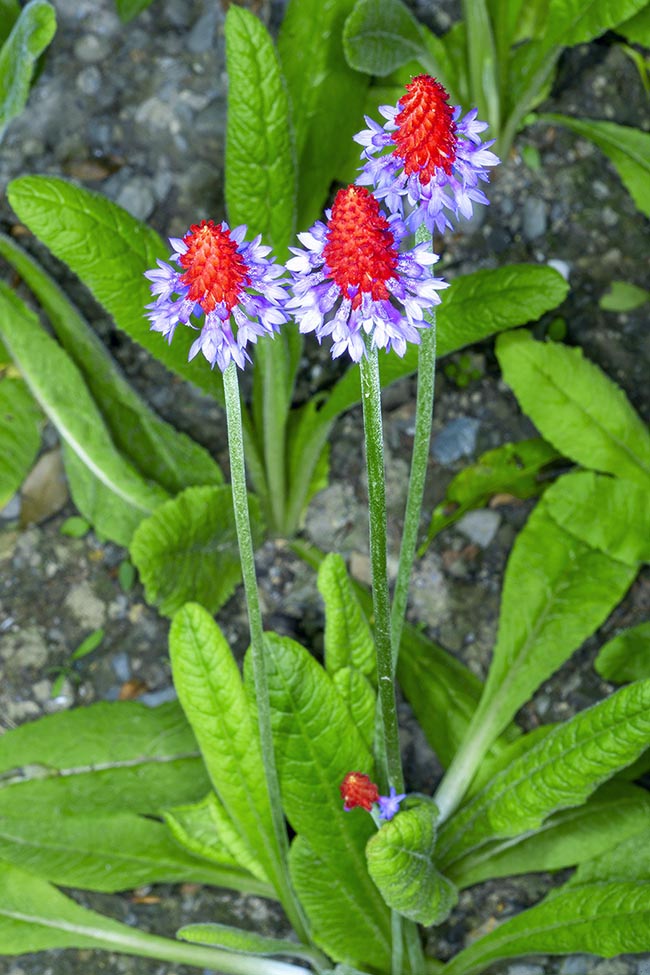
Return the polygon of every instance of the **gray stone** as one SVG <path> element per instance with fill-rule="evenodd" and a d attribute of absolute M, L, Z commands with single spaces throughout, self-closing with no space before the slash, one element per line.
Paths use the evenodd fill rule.
<path fill-rule="evenodd" d="M 508 975 L 544 975 L 544 970 L 543 966 L 535 964 L 517 963 L 508 967 L 507 971 Z"/>
<path fill-rule="evenodd" d="M 546 232 L 547 226 L 547 207 L 544 201 L 538 198 L 529 196 L 524 200 L 522 220 L 522 234 L 526 240 L 533 240 L 541 236 Z"/>
<path fill-rule="evenodd" d="M 0 519 L 9 521 L 14 520 L 20 516 L 21 500 L 20 496 L 17 492 L 0 512 Z"/>
<path fill-rule="evenodd" d="M 131 676 L 131 669 L 129 657 L 125 651 L 112 656 L 111 663 L 114 672 L 119 681 L 123 682 L 123 683 L 129 680 Z"/>
<path fill-rule="evenodd" d="M 637 971 L 638 975 L 650 975 L 650 956 L 646 956 L 648 957 L 641 958 L 637 960 Z"/>
<path fill-rule="evenodd" d="M 74 50 L 75 56 L 81 61 L 85 63 L 92 64 L 103 61 L 110 49 L 110 40 L 106 37 L 99 37 L 93 34 L 88 34 L 80 38 L 75 45 Z"/>
<path fill-rule="evenodd" d="M 48 656 L 47 645 L 38 627 L 34 626 L 29 626 L 20 631 L 14 633 L 4 639 L 1 654 L 6 660 L 11 660 L 12 664 L 22 669 L 29 667 L 39 669 L 46 665 Z"/>
<path fill-rule="evenodd" d="M 102 77 L 100 69 L 93 65 L 83 69 L 78 75 L 76 84 L 79 91 L 83 94 L 89 96 L 95 95 L 100 91 L 102 84 Z"/>
<path fill-rule="evenodd" d="M 150 180 L 144 177 L 136 176 L 123 186 L 117 197 L 117 203 L 138 219 L 144 220 L 150 216 L 155 206 L 155 198 L 150 187 Z"/>
<path fill-rule="evenodd" d="M 570 265 L 565 261 L 558 259 L 551 259 L 547 261 L 547 265 L 560 273 L 565 280 L 568 281 L 570 276 Z"/>
<path fill-rule="evenodd" d="M 155 707 L 161 704 L 169 702 L 177 699 L 177 694 L 174 686 L 169 686 L 158 690 L 144 694 L 138 698 L 140 702 L 150 707 Z"/>
<path fill-rule="evenodd" d="M 91 629 L 97 629 L 104 624 L 106 616 L 106 608 L 103 601 L 99 599 L 88 582 L 84 581 L 70 590 L 65 600 L 65 605 L 73 614 L 82 625 Z"/>
<path fill-rule="evenodd" d="M 501 521 L 501 516 L 494 510 L 484 509 L 469 512 L 460 519 L 455 527 L 471 541 L 483 548 L 489 546 L 495 536 Z"/>
<path fill-rule="evenodd" d="M 449 421 L 435 437 L 432 444 L 432 454 L 437 461 L 444 466 L 451 464 L 463 457 L 473 456 L 476 446 L 476 440 L 480 424 L 479 420 L 465 416 L 460 416 Z"/>
<path fill-rule="evenodd" d="M 576 954 L 569 956 L 562 961 L 559 971 L 559 975 L 588 975 L 592 968 L 595 962 L 595 956 L 583 954 Z"/>
<path fill-rule="evenodd" d="M 204 53 L 210 50 L 214 43 L 214 37 L 218 20 L 217 4 L 213 4 L 210 9 L 200 16 L 189 33 L 187 40 L 187 47 L 194 54 L 199 54 Z"/>

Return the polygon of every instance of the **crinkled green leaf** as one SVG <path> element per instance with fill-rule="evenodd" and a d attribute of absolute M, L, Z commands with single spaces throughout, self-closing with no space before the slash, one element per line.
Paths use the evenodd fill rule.
<path fill-rule="evenodd" d="M 23 725 L 0 736 L 0 815 L 51 818 L 54 810 L 61 815 L 66 815 L 132 811 L 143 814 L 157 814 L 165 806 L 199 800 L 210 786 L 194 736 L 178 704 L 174 702 L 153 709 L 136 702 L 101 703 L 45 717 Z"/>
<path fill-rule="evenodd" d="M 128 23 L 151 4 L 152 0 L 115 0 L 117 12 L 120 18 L 124 23 Z"/>
<path fill-rule="evenodd" d="M 330 188 L 347 154 L 352 135 L 362 127 L 364 101 L 369 79 L 349 66 L 344 56 L 342 37 L 344 22 L 354 5 L 354 0 L 291 0 L 287 7 L 278 38 L 278 49 L 291 103 L 298 162 L 298 228 L 307 228 L 320 216 Z"/>
<path fill-rule="evenodd" d="M 461 808 L 440 830 L 438 848 L 442 868 L 456 861 L 470 851 L 494 839 L 513 837 L 538 829 L 553 812 L 579 805 L 618 770 L 632 763 L 646 748 L 650 739 L 650 679 L 627 686 L 604 701 L 580 713 L 569 721 L 556 726 L 535 745 L 494 776 L 490 783 Z"/>
<path fill-rule="evenodd" d="M 650 47 L 650 5 L 646 4 L 630 19 L 616 25 L 616 33 L 621 34 L 628 42 L 638 44 L 646 47 Z"/>
<path fill-rule="evenodd" d="M 344 561 L 340 555 L 332 553 L 325 557 L 318 571 L 318 587 L 325 604 L 325 665 L 331 676 L 344 667 L 352 667 L 372 680 L 376 676 L 376 657 L 374 640 L 367 620 L 350 581 Z"/>
<path fill-rule="evenodd" d="M 606 680 L 616 683 L 621 683 L 650 677 L 650 622 L 646 622 L 624 630 L 603 646 L 599 652 L 594 665 L 598 674 Z"/>
<path fill-rule="evenodd" d="M 288 491 L 287 510 L 288 526 L 297 529 L 302 523 L 304 513 L 311 498 L 328 485 L 329 465 L 329 444 L 327 440 L 330 428 L 321 422 L 318 410 L 324 397 L 312 397 L 301 407 L 291 409 L 287 418 Z"/>
<path fill-rule="evenodd" d="M 554 954 L 587 953 L 609 958 L 624 954 L 650 951 L 650 884 L 637 882 L 608 883 L 604 882 L 575 887 L 569 886 L 554 892 L 538 905 L 503 923 L 488 935 L 476 941 L 454 958 L 446 968 L 447 975 L 471 975 L 475 972 L 481 972 L 497 960 L 533 954 Z"/>
<path fill-rule="evenodd" d="M 56 31 L 56 16 L 54 7 L 46 0 L 31 0 L 20 13 L 0 51 L 0 140 L 10 121 L 21 113 L 28 98 L 31 83 L 37 60 L 50 43 Z"/>
<path fill-rule="evenodd" d="M 38 264 L 9 237 L 0 234 L 0 254 L 18 272 L 37 298 L 46 313 L 61 344 L 82 373 L 89 390 L 102 414 L 116 446 L 144 476 L 153 480 L 173 494 L 190 485 L 223 482 L 221 470 L 205 449 L 158 417 L 133 389 L 100 340 L 53 280 Z"/>
<path fill-rule="evenodd" d="M 639 822 L 637 830 L 628 836 L 623 828 L 618 833 L 618 842 L 588 861 L 582 863 L 569 882 L 576 886 L 597 881 L 627 881 L 634 880 L 650 883 L 650 833 L 649 820 L 647 809 L 643 822 Z"/>
<path fill-rule="evenodd" d="M 647 501 L 650 478 L 645 488 L 634 482 L 586 471 L 570 473 L 558 480 L 544 496 L 550 514 L 566 531 L 609 556 L 631 566 L 650 561 L 650 506 Z"/>
<path fill-rule="evenodd" d="M 437 307 L 438 355 L 443 356 L 491 336 L 498 332 L 535 320 L 547 311 L 557 306 L 566 296 L 569 286 L 559 273 L 551 268 L 544 266 L 521 264 L 508 266 L 493 270 L 482 270 L 456 279 L 444 293 L 441 305 Z M 352 367 L 334 387 L 320 413 L 322 421 L 330 421 L 360 401 L 360 383 L 357 369 Z M 418 348 L 411 346 L 402 359 L 394 355 L 382 356 L 380 361 L 381 383 L 385 386 L 417 370 Z"/>
<path fill-rule="evenodd" d="M 624 839 L 637 837 L 647 826 L 650 810 L 650 796 L 645 789 L 614 780 L 599 788 L 583 805 L 552 814 L 536 831 L 517 837 L 493 841 L 469 853 L 448 869 L 449 877 L 460 888 L 466 888 L 490 879 L 526 873 L 553 871 L 582 864 L 588 867 L 592 858 L 601 856 L 611 850 L 613 855 L 618 844 Z"/>
<path fill-rule="evenodd" d="M 569 46 L 587 42 L 603 34 L 608 30 L 631 17 L 647 4 L 647 0 L 606 0 L 549 0 L 547 15 L 545 19 L 546 29 L 545 45 L 558 44 Z"/>
<path fill-rule="evenodd" d="M 0 370 L 0 508 L 4 507 L 21 485 L 35 461 L 39 449 L 41 438 L 42 415 L 24 381 L 16 376 L 4 374 Z"/>
<path fill-rule="evenodd" d="M 424 42 L 420 26 L 410 10 L 399 0 L 358 0 L 346 21 L 343 39 L 346 58 L 353 68 L 377 76 L 385 76 L 412 59 L 420 60 L 426 68 L 430 64 L 428 50 Z"/>
<path fill-rule="evenodd" d="M 297 942 L 265 936 L 256 932 L 242 929 L 219 923 L 195 923 L 184 926 L 177 931 L 177 937 L 195 943 L 218 946 L 242 953 L 267 956 L 280 955 L 312 958 L 311 952 L 307 951 L 303 956 L 302 946 Z"/>
<path fill-rule="evenodd" d="M 282 259 L 294 234 L 297 176 L 288 96 L 273 43 L 264 25 L 249 11 L 233 5 L 228 11 L 225 24 L 226 54 L 229 81 L 226 144 L 226 180 L 225 193 L 229 219 L 232 225 L 246 224 L 251 234 L 263 234 L 266 243 L 271 244 Z"/>
<path fill-rule="evenodd" d="M 374 932 L 366 943 L 366 963 L 379 968 L 389 963 L 390 923 L 389 912 L 368 874 L 364 852 L 365 844 L 374 827 L 370 818 L 363 810 L 344 811 L 339 786 L 349 771 L 372 772 L 372 756 L 350 716 L 346 705 L 325 670 L 304 648 L 289 639 L 267 633 L 266 640 L 269 689 L 278 771 L 286 815 L 294 830 L 306 840 L 316 857 L 328 860 L 327 877 L 317 878 L 305 865 L 304 858 L 292 866 L 298 894 L 315 929 L 326 923 L 317 916 L 331 880 L 335 880 L 342 903 L 348 902 L 348 910 L 367 917 L 362 930 Z M 338 960 L 353 963 L 360 960 L 353 952 L 337 956 L 339 941 L 331 944 L 323 938 L 320 945 Z"/>
<path fill-rule="evenodd" d="M 392 909 L 414 921 L 427 926 L 443 922 L 457 901 L 457 893 L 452 883 L 440 873 L 435 864 L 436 830 L 437 809 L 431 802 L 400 812 L 368 840 L 366 851 L 370 874 L 386 901 Z"/>
<path fill-rule="evenodd" d="M 623 596 L 636 574 L 636 568 L 625 565 L 588 546 L 558 526 L 542 498 L 517 537 L 507 564 L 502 596 L 497 640 L 490 669 L 479 708 L 473 720 L 476 727 L 487 727 L 486 714 L 493 734 L 497 734 L 531 695 L 604 621 Z"/>
<path fill-rule="evenodd" d="M 544 437 L 562 453 L 586 467 L 630 479 L 647 487 L 650 477 L 650 433 L 621 389 L 594 364 L 583 357 L 582 349 L 569 347 L 553 342 L 548 343 L 535 341 L 529 333 L 520 330 L 500 337 L 497 343 L 497 354 L 505 380 L 515 393 L 523 410 L 528 414 Z"/>
<path fill-rule="evenodd" d="M 626 312 L 640 307 L 650 299 L 650 292 L 629 282 L 616 280 L 611 283 L 609 291 L 604 294 L 599 301 L 599 305 L 602 309 L 615 312 Z M 650 11 L 650 4 L 648 10 Z"/>
<path fill-rule="evenodd" d="M 333 682 L 347 706 L 349 713 L 368 748 L 372 748 L 374 734 L 377 699 L 376 690 L 365 675 L 352 667 L 343 667 L 335 672 L 332 676 Z"/>
<path fill-rule="evenodd" d="M 64 262 L 83 282 L 116 322 L 117 326 L 171 370 L 218 398 L 222 398 L 222 383 L 220 370 L 211 370 L 207 362 L 188 362 L 188 351 L 196 334 L 189 328 L 177 329 L 173 343 L 166 342 L 159 333 L 152 332 L 145 316 L 145 306 L 152 300 L 148 282 L 143 272 L 155 267 L 157 259 L 168 260 L 169 250 L 154 230 L 105 197 L 59 178 L 40 176 L 26 176 L 12 181 L 7 188 L 8 200 L 18 216 L 58 259 Z"/>
<path fill-rule="evenodd" d="M 144 584 L 147 600 L 157 605 L 162 615 L 173 615 L 185 602 L 196 601 L 214 613 L 230 597 L 241 577 L 239 555 L 230 487 L 190 487 L 157 509 L 154 515 L 141 523 L 132 539 L 130 554 Z M 254 538 L 259 539 L 261 522 L 257 500 L 252 496 L 249 500 Z"/>
<path fill-rule="evenodd" d="M 569 129 L 578 135 L 595 143 L 614 165 L 623 183 L 630 194 L 637 208 L 646 216 L 650 216 L 650 134 L 634 127 L 621 125 L 610 121 L 579 119 L 557 114 L 544 114 L 539 116 L 539 120 L 561 125 Z"/>
<path fill-rule="evenodd" d="M 259 861 L 268 877 L 277 877 L 279 857 L 275 842 L 268 796 L 257 731 L 248 704 L 239 670 L 226 640 L 211 616 L 202 606 L 190 603 L 184 606 L 174 617 L 170 634 L 170 652 L 174 681 L 182 706 L 195 734 L 215 791 L 228 816 L 255 859 Z"/>
<path fill-rule="evenodd" d="M 426 541 L 427 545 L 443 530 L 460 519 L 467 511 L 484 506 L 494 494 L 504 493 L 523 499 L 541 494 L 546 485 L 540 472 L 560 456 L 552 446 L 539 437 L 514 443 L 507 443 L 480 456 L 477 462 L 463 469 L 450 483 L 443 501 L 434 509 L 429 527 Z"/>
<path fill-rule="evenodd" d="M 128 543 L 134 526 L 167 498 L 166 491 L 145 481 L 117 450 L 78 370 L 58 344 L 44 332 L 35 316 L 12 291 L 0 282 L 0 332 L 35 398 L 54 425 L 76 463 L 88 469 L 87 475 L 110 500 L 114 510 L 122 513 L 124 524 L 117 516 L 110 526 L 110 537 L 122 545 Z M 92 512 L 79 506 L 87 519 Z M 105 532 L 109 524 L 102 523 L 102 528 Z"/>

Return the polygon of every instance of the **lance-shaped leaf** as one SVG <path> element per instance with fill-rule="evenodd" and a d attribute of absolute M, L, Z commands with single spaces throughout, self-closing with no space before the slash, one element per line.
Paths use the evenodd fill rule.
<path fill-rule="evenodd" d="M 418 60 L 430 71 L 434 71 L 420 26 L 410 10 L 399 0 L 358 0 L 345 24 L 344 41 L 345 54 L 350 65 L 360 71 L 379 76 L 386 76 L 409 61 Z"/>
<path fill-rule="evenodd" d="M 602 647 L 596 659 L 594 666 L 599 675 L 606 680 L 616 683 L 621 683 L 650 677 L 650 621 L 623 631 Z"/>
<path fill-rule="evenodd" d="M 49 818 L 55 808 L 62 815 L 131 811 L 146 814 L 158 814 L 164 806 L 199 800 L 210 785 L 194 737 L 177 701 L 152 709 L 135 702 L 101 703 L 45 717 L 0 735 L 0 815 Z"/>
<path fill-rule="evenodd" d="M 54 6 L 45 0 L 32 0 L 22 11 L 0 51 L 0 140 L 6 127 L 11 120 L 22 112 L 28 97 L 32 78 L 38 58 L 51 42 L 56 30 L 56 18 Z"/>
<path fill-rule="evenodd" d="M 256 932 L 237 928 L 219 923 L 195 923 L 184 926 L 177 931 L 177 937 L 193 943 L 218 946 L 242 953 L 266 956 L 286 955 L 311 959 L 314 953 L 297 942 L 265 936 Z"/>
<path fill-rule="evenodd" d="M 648 815 L 633 835 L 626 835 L 625 829 L 618 833 L 618 841 L 599 855 L 581 864 L 569 883 L 574 886 L 601 881 L 624 881 L 633 880 L 650 883 L 650 829 Z"/>
<path fill-rule="evenodd" d="M 0 332 L 35 398 L 54 425 L 68 448 L 111 497 L 113 505 L 121 509 L 124 521 L 121 526 L 117 520 L 111 523 L 111 537 L 120 544 L 127 544 L 136 525 L 168 497 L 163 489 L 146 482 L 115 448 L 105 424 L 76 367 L 57 343 L 44 332 L 35 316 L 10 289 L 0 283 Z"/>
<path fill-rule="evenodd" d="M 186 602 L 194 600 L 214 612 L 230 597 L 241 577 L 241 573 L 230 486 L 214 487 L 190 487 L 157 509 L 153 516 L 142 522 L 135 533 L 130 548 L 131 557 L 139 572 L 145 588 L 147 600 L 156 604 L 162 614 L 171 616 Z M 261 533 L 261 519 L 256 498 L 249 498 L 254 539 L 258 540 Z"/>
<path fill-rule="evenodd" d="M 159 334 L 151 331 L 145 315 L 145 307 L 152 299 L 145 271 L 155 267 L 157 259 L 169 259 L 169 249 L 154 231 L 104 196 L 58 178 L 41 176 L 26 176 L 12 181 L 7 188 L 8 199 L 20 219 L 58 259 L 62 261 L 79 277 L 122 330 L 152 354 L 169 369 L 218 398 L 222 397 L 221 371 L 210 369 L 207 363 L 188 362 L 188 351 L 196 334 L 189 328 L 177 329 L 172 344 L 165 342 Z"/>
<path fill-rule="evenodd" d="M 325 604 L 325 664 L 330 675 L 344 667 L 352 667 L 373 680 L 376 671 L 376 658 L 374 641 L 368 622 L 355 593 L 344 562 L 340 555 L 333 553 L 326 556 L 318 570 L 318 588 Z"/>
<path fill-rule="evenodd" d="M 226 180 L 225 193 L 229 219 L 232 225 L 246 224 L 252 234 L 262 234 L 282 258 L 294 233 L 297 178 L 288 97 L 273 42 L 264 25 L 249 11 L 233 5 L 228 12 L 225 25 L 227 66 L 229 79 L 226 143 Z"/>
<path fill-rule="evenodd" d="M 555 727 L 535 745 L 499 773 L 446 823 L 439 834 L 439 855 L 441 864 L 448 865 L 472 850 L 494 839 L 512 837 L 537 829 L 555 811 L 577 806 L 617 771 L 632 763 L 646 748 L 650 739 L 650 680 L 629 685 L 602 702 L 580 713 L 569 721 Z"/>
<path fill-rule="evenodd" d="M 549 513 L 566 531 L 609 556 L 631 566 L 650 561 L 650 506 L 648 502 L 648 485 L 644 488 L 635 482 L 594 473 L 589 470 L 565 475 L 551 487 L 545 496 Z"/>
<path fill-rule="evenodd" d="M 369 840 L 366 849 L 370 874 L 388 904 L 392 909 L 414 921 L 427 926 L 440 923 L 446 918 L 457 901 L 457 893 L 452 883 L 437 870 L 435 860 L 437 808 L 431 803 L 424 803 L 413 808 L 401 811 Z"/>
<path fill-rule="evenodd" d="M 334 673 L 332 678 L 334 684 L 348 708 L 349 713 L 368 747 L 372 748 L 374 734 L 377 705 L 377 697 L 376 690 L 367 678 L 361 672 L 350 667 L 343 667 Z"/>
<path fill-rule="evenodd" d="M 513 390 L 522 408 L 530 417 L 543 436 L 563 454 L 588 468 L 630 479 L 647 488 L 650 476 L 650 433 L 621 389 L 593 363 L 583 357 L 582 350 L 555 343 L 537 342 L 525 330 L 501 336 L 497 344 L 497 354 L 505 380 Z"/>
<path fill-rule="evenodd" d="M 224 636 L 208 612 L 197 604 L 187 604 L 174 617 L 170 634 L 170 652 L 174 681 L 182 706 L 195 734 L 216 794 L 252 856 L 261 863 L 267 876 L 277 878 L 279 855 L 275 843 L 257 730 L 250 712 L 239 670 Z"/>
<path fill-rule="evenodd" d="M 615 5 L 606 0 L 550 0 L 547 16 L 545 19 L 546 29 L 544 33 L 546 47 L 556 43 L 567 46 L 588 42 L 636 14 L 645 4 L 646 0 L 619 0 Z"/>
<path fill-rule="evenodd" d="M 156 482 L 173 494 L 193 484 L 221 483 L 223 479 L 220 469 L 205 449 L 158 417 L 133 389 L 101 341 L 54 281 L 36 262 L 9 237 L 0 234 L 0 254 L 20 275 L 38 299 L 63 347 L 81 372 L 90 391 L 104 418 L 116 446 L 144 476 Z"/>
<path fill-rule="evenodd" d="M 494 962 L 523 955 L 587 953 L 610 958 L 625 953 L 646 952 L 650 950 L 650 884 L 635 882 L 597 883 L 576 887 L 569 886 L 551 894 L 540 904 L 505 922 L 485 937 L 478 940 L 455 957 L 445 970 L 450 975 L 469 975 L 483 971 Z"/>
<path fill-rule="evenodd" d="M 0 368 L 0 508 L 4 507 L 21 485 L 32 466 L 38 452 L 41 436 L 42 415 L 24 381 L 16 376 L 8 375 Z"/>
<path fill-rule="evenodd" d="M 639 850 L 640 836 L 647 827 L 650 811 L 650 794 L 644 789 L 613 779 L 597 790 L 583 805 L 553 814 L 536 831 L 517 837 L 493 841 L 471 852 L 451 866 L 448 871 L 450 879 L 460 888 L 466 888 L 490 879 L 526 873 L 553 871 L 581 864 L 588 868 L 593 858 L 599 858 L 611 850 L 613 857 L 620 841 L 629 839 Z"/>

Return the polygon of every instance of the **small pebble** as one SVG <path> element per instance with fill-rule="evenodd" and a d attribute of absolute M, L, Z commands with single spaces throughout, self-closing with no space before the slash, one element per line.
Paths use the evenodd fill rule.
<path fill-rule="evenodd" d="M 533 240 L 543 235 L 547 229 L 547 207 L 544 201 L 534 197 L 528 196 L 525 200 L 523 205 L 522 224 L 522 233 L 525 239 L 529 241 Z"/>
<path fill-rule="evenodd" d="M 463 457 L 473 456 L 476 448 L 476 441 L 480 423 L 477 419 L 465 416 L 460 416 L 448 422 L 435 437 L 432 444 L 432 455 L 442 466 L 451 464 Z"/>
<path fill-rule="evenodd" d="M 169 702 L 177 699 L 177 694 L 173 685 L 156 691 L 151 692 L 141 695 L 138 699 L 140 702 L 150 707 L 155 707 L 161 704 Z"/>
<path fill-rule="evenodd" d="M 501 521 L 501 517 L 497 511 L 487 509 L 470 511 L 459 520 L 455 527 L 471 541 L 483 548 L 487 548 L 495 537 Z"/>

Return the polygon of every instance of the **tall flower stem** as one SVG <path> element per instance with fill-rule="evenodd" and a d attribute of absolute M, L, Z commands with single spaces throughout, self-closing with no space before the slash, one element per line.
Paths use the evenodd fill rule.
<path fill-rule="evenodd" d="M 251 650 L 261 752 L 270 804 L 277 860 L 275 881 L 280 899 L 297 934 L 305 943 L 309 941 L 304 914 L 293 890 L 288 871 L 288 838 L 283 814 L 273 741 L 262 619 L 256 575 L 247 494 L 240 398 L 236 364 L 231 361 L 223 375 L 229 446 L 233 503 L 249 622 L 251 641 Z"/>

